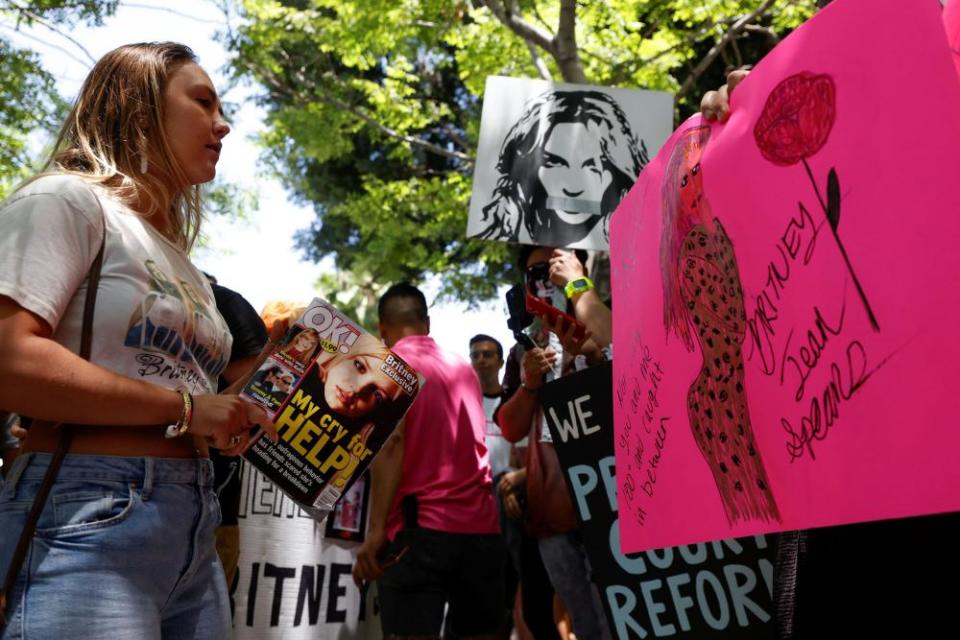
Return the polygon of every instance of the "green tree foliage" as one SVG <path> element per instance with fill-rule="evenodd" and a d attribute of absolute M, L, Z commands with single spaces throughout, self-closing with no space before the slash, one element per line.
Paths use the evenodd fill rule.
<path fill-rule="evenodd" d="M 267 109 L 267 128 L 262 140 L 270 167 L 301 201 L 315 207 L 317 221 L 299 237 L 302 248 L 315 260 L 330 256 L 349 277 L 355 302 L 369 297 L 377 284 L 441 274 L 446 296 L 468 301 L 490 298 L 511 273 L 509 246 L 464 238 L 484 82 L 488 75 L 524 76 L 603 85 L 667 90 L 676 94 L 678 117 L 694 112 L 703 92 L 721 84 L 728 69 L 757 61 L 789 31 L 814 11 L 814 0 L 370 0 L 243 0 L 239 8 L 239 27 L 225 34 L 236 76 L 262 84 L 261 104 Z"/>
<path fill-rule="evenodd" d="M 55 80 L 42 66 L 38 55 L 31 50 L 14 45 L 8 34 L 25 26 L 39 25 L 51 33 L 51 39 L 69 40 L 68 30 L 80 22 L 97 26 L 116 10 L 117 1 L 103 2 L 88 0 L 7 0 L 0 3 L 0 76 L 3 80 L 0 84 L 0 199 L 19 181 L 30 173 L 34 158 L 30 157 L 28 144 L 31 135 L 40 136 L 34 143 L 40 143 L 54 133 L 65 115 L 66 103 L 56 90 Z"/>

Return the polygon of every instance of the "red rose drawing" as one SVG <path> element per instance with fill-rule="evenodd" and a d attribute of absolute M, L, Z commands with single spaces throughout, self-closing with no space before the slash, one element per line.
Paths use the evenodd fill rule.
<path fill-rule="evenodd" d="M 761 115 L 754 128 L 754 137 L 763 156 L 772 163 L 782 166 L 792 165 L 811 156 L 821 149 L 830 134 L 836 115 L 835 86 L 831 76 L 802 72 L 787 78 L 778 84 L 769 95 Z"/>
<path fill-rule="evenodd" d="M 836 117 L 836 87 L 830 75 L 801 72 L 782 80 L 771 92 L 754 129 L 754 137 L 763 156 L 772 163 L 784 167 L 802 163 L 812 185 L 873 329 L 879 333 L 879 325 L 840 237 L 839 230 L 842 193 L 835 167 L 829 170 L 827 178 L 826 200 L 821 192 L 808 159 L 819 151 L 827 141 Z"/>

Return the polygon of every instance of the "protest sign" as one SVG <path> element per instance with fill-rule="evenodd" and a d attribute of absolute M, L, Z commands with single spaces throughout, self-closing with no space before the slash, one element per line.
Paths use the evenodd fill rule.
<path fill-rule="evenodd" d="M 960 257 L 953 240 L 960 229 L 960 194 L 952 179 L 960 167 L 960 93 L 937 2 L 847 0 L 832 4 L 779 45 L 734 92 L 731 119 L 723 125 L 690 119 L 669 139 L 614 216 L 612 255 L 614 298 L 616 460 L 623 550 L 634 551 L 720 538 L 941 512 L 960 509 L 960 469 L 948 454 L 957 444 L 952 370 L 960 355 L 960 343 L 950 320 L 960 309 L 960 292 L 951 283 L 960 271 Z M 890 91 L 891 86 L 923 87 L 922 91 Z"/>
<path fill-rule="evenodd" d="M 673 124 L 673 97 L 667 93 L 570 84 L 555 84 L 539 80 L 491 77 L 487 78 L 467 231 L 467 236 L 537 245 L 606 250 L 609 246 L 609 220 L 613 211 L 634 183 L 639 172 L 669 135 Z"/>
<path fill-rule="evenodd" d="M 619 639 L 675 636 L 684 639 L 719 638 L 774 638 L 773 607 L 772 608 L 774 537 L 760 536 L 654 550 L 629 556 L 620 552 L 614 456 L 612 400 L 612 367 L 605 363 L 544 385 L 539 395 L 576 510 L 584 542 L 612 634 Z"/>
<path fill-rule="evenodd" d="M 335 541 L 324 537 L 325 525 L 317 522 L 256 468 L 245 461 L 241 468 L 241 502 L 238 520 L 240 535 L 240 556 L 237 575 L 230 587 L 235 640 L 350 638 L 380 638 L 380 625 L 375 613 L 373 589 L 367 584 L 362 591 L 354 585 L 351 574 L 359 542 Z"/>
<path fill-rule="evenodd" d="M 960 73 L 960 0 L 950 0 L 944 5 L 943 15 L 943 19 L 947 34 L 948 41 L 958 73 Z"/>

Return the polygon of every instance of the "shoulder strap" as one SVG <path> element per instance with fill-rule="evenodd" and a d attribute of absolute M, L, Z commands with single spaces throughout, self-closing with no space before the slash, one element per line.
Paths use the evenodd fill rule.
<path fill-rule="evenodd" d="M 61 436 L 50 462 L 19 537 L 0 592 L 0 637 L 8 622 L 7 616 L 8 596 L 12 590 L 27 554 L 40 517 L 63 460 L 69 448 L 72 437 L 72 430 L 66 425 L 59 425 L 61 429 Z M 106 238 L 106 218 L 100 198 L 94 194 L 100 210 L 103 227 L 99 250 L 90 268 L 84 306 L 79 355 L 85 360 L 89 360 L 91 355 L 93 323 L 97 294 L 102 267 Z"/>
<path fill-rule="evenodd" d="M 92 345 L 92 332 L 95 308 L 104 255 L 106 236 L 106 218 L 98 197 L 103 225 L 100 247 L 91 266 L 88 278 L 88 283 L 83 314 L 79 355 L 86 360 L 90 360 Z"/>

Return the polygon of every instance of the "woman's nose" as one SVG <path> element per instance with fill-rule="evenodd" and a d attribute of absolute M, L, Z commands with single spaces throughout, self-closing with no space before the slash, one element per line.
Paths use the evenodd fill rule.
<path fill-rule="evenodd" d="M 231 127 L 222 114 L 217 114 L 215 123 L 214 124 L 214 132 L 218 139 L 222 139 L 231 132 Z"/>

